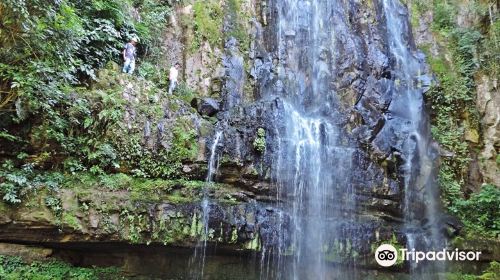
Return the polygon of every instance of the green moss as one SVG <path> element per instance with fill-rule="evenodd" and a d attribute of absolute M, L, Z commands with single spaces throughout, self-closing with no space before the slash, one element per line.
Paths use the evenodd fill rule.
<path fill-rule="evenodd" d="M 349 239 L 345 240 L 345 242 L 340 242 L 339 240 L 335 239 L 334 243 L 330 245 L 325 245 L 322 249 L 325 256 L 325 260 L 332 262 L 337 262 L 342 263 L 340 262 L 350 261 L 357 258 L 359 256 L 358 252 L 354 250 Z"/>
<path fill-rule="evenodd" d="M 167 200 L 172 203 L 177 204 L 182 204 L 187 203 L 194 202 L 192 198 L 183 196 L 178 194 L 173 194 L 175 195 L 171 195 L 167 196 Z"/>
<path fill-rule="evenodd" d="M 194 14 L 194 38 L 190 50 L 193 52 L 200 48 L 201 45 L 204 40 L 208 41 L 212 47 L 220 46 L 222 43 L 222 26 L 224 14 L 219 1 L 213 0 L 196 0 L 193 6 Z"/>
<path fill-rule="evenodd" d="M 139 178 L 120 173 L 116 174 L 108 174 L 96 176 L 89 173 L 77 173 L 66 177 L 64 187 L 74 190 L 78 198 L 83 200 L 95 198 L 95 192 L 103 189 L 111 191 L 110 196 L 115 192 L 112 191 L 128 191 L 130 200 L 140 202 L 152 202 L 164 200 L 174 203 L 188 203 L 198 201 L 203 188 L 207 187 L 217 191 L 218 196 L 223 197 L 234 190 L 230 185 L 215 183 L 208 184 L 203 181 L 180 179 L 155 179 Z M 119 200 L 120 196 L 113 199 Z M 105 206 L 105 204 L 100 204 L 100 207 Z"/>
<path fill-rule="evenodd" d="M 232 232 L 231 230 L 231 235 L 229 243 L 237 243 L 238 239 L 238 232 L 237 228 L 233 228 Z"/>
<path fill-rule="evenodd" d="M 242 9 L 243 0 L 228 0 L 226 3 L 226 13 L 230 16 L 229 29 L 226 34 L 226 38 L 233 37 L 237 39 L 239 43 L 239 47 L 242 52 L 246 52 L 249 48 L 250 44 L 250 35 L 248 31 L 248 24 L 250 20 L 250 16 L 247 12 Z"/>
<path fill-rule="evenodd" d="M 191 237 L 196 237 L 198 236 L 202 233 L 203 229 L 203 225 L 200 218 L 198 216 L 196 212 L 193 216 L 189 233 Z"/>
<path fill-rule="evenodd" d="M 8 205 L 2 201 L 0 201 L 0 213 L 7 213 L 9 210 L 10 209 Z"/>
<path fill-rule="evenodd" d="M 254 140 L 253 145 L 254 149 L 260 153 L 264 153 L 266 149 L 266 133 L 264 129 L 262 128 L 258 128 L 256 137 Z"/>
<path fill-rule="evenodd" d="M 24 262 L 21 258 L 8 256 L 0 255 L 0 279 L 14 280 L 15 279 L 49 279 L 53 280 L 66 279 L 91 280 L 100 279 L 125 279 L 117 268 L 86 268 L 74 267 L 66 263 L 54 260 L 45 262 L 36 262 L 30 263 Z"/>
<path fill-rule="evenodd" d="M 254 237 L 254 238 L 246 242 L 244 246 L 245 249 L 256 251 L 260 251 L 261 247 L 260 238 L 258 234 Z"/>
<path fill-rule="evenodd" d="M 62 215 L 62 227 L 66 227 L 67 226 L 75 230 L 82 230 L 83 227 L 82 226 L 78 218 L 75 216 L 69 213 L 65 213 L 65 211 Z"/>

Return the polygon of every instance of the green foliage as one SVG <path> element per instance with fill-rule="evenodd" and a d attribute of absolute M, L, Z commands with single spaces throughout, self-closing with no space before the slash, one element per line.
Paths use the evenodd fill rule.
<path fill-rule="evenodd" d="M 128 134 L 126 138 L 119 139 L 119 142 L 115 145 L 118 149 L 119 156 L 122 160 L 123 168 L 127 170 L 139 177 L 152 177 L 174 178 L 182 175 L 181 173 L 182 163 L 194 161 L 198 153 L 197 132 L 192 126 L 188 117 L 181 117 L 176 120 L 175 125 L 169 129 L 170 139 L 168 147 L 162 148 L 156 151 L 144 146 L 140 135 L 135 135 L 131 138 Z"/>
<path fill-rule="evenodd" d="M 477 280 L 477 276 L 469 274 L 464 274 L 460 272 L 448 272 L 450 273 L 446 273 L 446 280 Z"/>
<path fill-rule="evenodd" d="M 249 50 L 250 40 L 250 35 L 247 30 L 247 26 L 250 16 L 242 11 L 242 0 L 228 0 L 226 4 L 227 8 L 226 7 L 227 12 L 230 16 L 230 20 L 227 33 L 225 35 L 226 38 L 233 37 L 237 39 L 240 47 L 240 50 L 245 51 Z"/>
<path fill-rule="evenodd" d="M 158 61 L 163 58 L 161 48 L 164 42 L 159 34 L 162 34 L 168 23 L 168 17 L 172 12 L 172 8 L 169 6 L 167 1 L 155 0 L 137 0 L 134 4 L 140 8 L 140 21 L 135 24 L 135 27 L 140 38 L 146 57 L 145 57 L 148 62 L 153 63 Z"/>
<path fill-rule="evenodd" d="M 488 268 L 486 269 L 482 275 L 478 277 L 478 280 L 491 280 L 500 279 L 500 263 L 496 261 L 492 261 L 494 262 L 491 262 Z"/>
<path fill-rule="evenodd" d="M 59 261 L 43 262 L 34 262 L 30 264 L 26 263 L 20 258 L 0 255 L 0 279 L 11 280 L 23 279 L 24 280 L 75 280 L 120 279 L 126 279 L 122 276 L 120 276 L 119 271 L 115 268 L 85 268 L 73 267 L 68 264 Z"/>
<path fill-rule="evenodd" d="M 188 87 L 186 83 L 181 82 L 177 88 L 175 94 L 178 96 L 188 104 L 190 104 L 193 98 L 197 97 L 197 93 L 190 88 Z"/>
<path fill-rule="evenodd" d="M 498 77 L 500 74 L 500 20 L 497 18 L 492 25 L 489 26 L 488 31 L 482 43 L 479 48 L 480 58 L 481 70 L 491 75 L 491 77 Z"/>
<path fill-rule="evenodd" d="M 12 142 L 19 140 L 17 136 L 12 135 L 5 131 L 0 131 L 0 138 L 2 138 Z"/>
<path fill-rule="evenodd" d="M 449 1 L 435 1 L 438 2 L 433 5 L 434 10 L 433 13 L 433 28 L 438 30 L 447 29 L 453 28 L 455 24 L 456 12 L 456 8 L 452 5 L 447 2 Z"/>
<path fill-rule="evenodd" d="M 62 213 L 63 207 L 62 209 L 62 204 L 61 200 L 57 197 L 51 196 L 47 196 L 45 199 L 45 205 L 53 212 L 56 217 L 59 217 Z"/>
<path fill-rule="evenodd" d="M 184 126 L 176 126 L 173 130 L 173 137 L 172 145 L 169 152 L 169 156 L 171 160 L 176 161 L 194 160 L 198 153 L 197 134 L 195 130 Z"/>
<path fill-rule="evenodd" d="M 485 236 L 496 238 L 500 235 L 500 189 L 493 185 L 483 185 L 478 193 L 472 194 L 470 198 L 466 200 L 458 199 L 452 205 L 449 210 L 458 215 L 467 227 L 477 233 L 480 233 Z"/>
<path fill-rule="evenodd" d="M 39 0 L 15 1 L 10 0 L 0 2 L 0 21 L 2 25 L 2 31 L 0 35 L 0 43 L 2 47 L 0 51 L 0 89 L 3 98 L 6 92 L 14 94 L 10 101 L 2 104 L 4 108 L 20 97 L 28 111 L 39 114 L 54 112 L 54 107 L 64 101 L 64 95 L 60 88 L 66 84 L 74 84 L 79 83 L 79 76 L 95 77 L 95 69 L 102 66 L 107 61 L 117 56 L 122 46 L 127 29 L 123 24 L 124 18 L 123 13 L 117 11 L 117 6 L 122 6 L 121 1 L 78 1 L 74 4 L 67 1 L 48 2 Z"/>
<path fill-rule="evenodd" d="M 141 215 L 137 215 L 128 211 L 129 210 L 123 210 L 120 214 L 120 216 L 122 223 L 127 225 L 126 229 L 128 234 L 127 238 L 131 243 L 136 244 L 141 243 L 139 242 L 144 241 L 141 233 L 145 227 L 147 229 L 147 220 L 145 216 Z"/>
<path fill-rule="evenodd" d="M 25 164 L 20 169 L 15 167 L 13 161 L 7 160 L 2 165 L 0 169 L 0 194 L 5 202 L 12 204 L 17 204 L 21 202 L 22 197 L 31 191 L 45 187 L 51 191 L 57 190 L 62 180 L 62 176 L 58 173 L 50 173 L 44 176 L 36 173 L 33 168 L 33 164 Z"/>
<path fill-rule="evenodd" d="M 258 128 L 256 137 L 254 140 L 253 145 L 254 149 L 260 153 L 264 153 L 266 149 L 266 134 L 264 129 L 262 128 Z"/>
<path fill-rule="evenodd" d="M 469 143 L 465 140 L 466 131 L 480 131 L 479 124 L 479 115 L 475 106 L 476 92 L 475 75 L 482 71 L 493 77 L 498 73 L 498 36 L 498 18 L 491 25 L 485 2 L 471 1 L 467 7 L 452 1 L 436 0 L 418 5 L 414 5 L 416 12 L 421 15 L 431 6 L 433 10 L 433 22 L 432 26 L 435 36 L 442 47 L 439 56 L 434 56 L 428 53 L 428 61 L 439 82 L 426 96 L 431 101 L 432 115 L 432 136 L 450 156 L 442 158 L 441 167 L 439 173 L 439 181 L 445 206 L 452 212 L 461 215 L 469 229 L 485 235 L 493 236 L 497 234 L 496 229 L 486 223 L 470 221 L 478 217 L 470 217 L 462 212 L 468 206 L 476 202 L 467 200 L 462 188 L 466 183 L 467 173 L 471 152 L 475 144 Z M 458 9 L 466 9 L 479 18 L 486 19 L 478 21 L 476 25 L 465 27 L 458 26 L 457 21 Z M 487 220 L 491 218 L 489 212 L 485 212 L 482 218 Z M 487 25 L 482 24 L 487 21 Z M 480 208 L 485 211 L 488 209 Z"/>
<path fill-rule="evenodd" d="M 12 162 L 8 161 L 2 165 L 2 169 L 0 172 L 0 178 L 3 178 L 2 183 L 0 183 L 0 190 L 3 195 L 3 200 L 9 203 L 13 204 L 21 202 L 20 197 L 28 189 L 32 188 L 33 186 L 28 176 L 32 173 L 30 166 L 27 166 L 21 170 L 17 172 L 12 172 L 13 168 Z"/>
<path fill-rule="evenodd" d="M 193 51 L 197 50 L 202 44 L 203 40 L 207 40 L 212 47 L 221 46 L 223 37 L 222 36 L 223 10 L 220 5 L 219 1 L 213 0 L 204 1 L 196 0 L 193 6 L 194 14 L 194 30 L 195 34 L 191 49 Z"/>
<path fill-rule="evenodd" d="M 102 173 L 119 168 L 116 149 L 111 142 L 105 139 L 108 129 L 122 119 L 124 106 L 121 87 L 104 90 L 90 90 L 86 87 L 92 79 L 96 79 L 96 71 L 110 61 L 119 59 L 124 43 L 136 33 L 141 37 L 140 52 L 145 60 L 158 61 L 156 56 L 161 54 L 159 33 L 165 28 L 170 8 L 166 1 L 156 0 L 134 1 L 140 17 L 133 17 L 131 1 L 110 0 L 47 1 L 39 0 L 16 1 L 8 0 L 0 3 L 0 75 L 0 117 L 2 121 L 0 138 L 10 141 L 19 141 L 17 147 L 21 150 L 30 143 L 36 143 L 35 153 L 45 153 L 57 159 L 53 164 L 57 166 L 62 162 L 64 167 L 71 172 L 90 170 L 95 173 Z M 146 62 L 143 67 L 139 66 L 139 74 L 151 79 L 166 80 L 165 76 L 154 70 L 155 66 Z M 14 127 L 23 122 L 23 130 L 18 130 Z"/>
<path fill-rule="evenodd" d="M 497 261 L 492 261 L 489 265 L 489 266 L 480 276 L 468 274 L 464 274 L 460 272 L 447 273 L 446 275 L 446 279 L 449 280 L 495 280 L 500 279 L 500 263 L 496 262 Z"/>
<path fill-rule="evenodd" d="M 122 119 L 124 102 L 118 90 L 103 91 L 99 90 L 93 91 L 67 89 L 69 98 L 65 110 L 58 111 L 58 116 L 51 118 L 46 118 L 40 125 L 33 128 L 32 133 L 32 139 L 38 143 L 43 143 L 40 150 L 53 154 L 61 154 L 67 157 L 63 164 L 70 172 L 85 170 L 85 165 L 90 167 L 96 174 L 104 171 L 119 167 L 115 149 L 105 138 L 108 129 Z"/>
<path fill-rule="evenodd" d="M 457 180 L 454 170 L 450 163 L 443 163 L 439 171 L 439 184 L 442 192 L 441 194 L 443 203 L 445 207 L 448 207 L 448 209 L 451 209 L 457 201 L 461 200 L 463 195 L 461 190 L 461 186 L 464 182 L 461 180 Z"/>
<path fill-rule="evenodd" d="M 155 83 L 155 85 L 159 87 L 160 88 L 168 88 L 168 75 L 166 69 L 159 68 L 158 65 L 151 63 L 153 62 L 148 62 L 153 59 L 148 59 L 147 61 L 143 61 L 139 67 L 138 68 L 137 72 L 139 76 L 143 78 L 151 81 Z"/>

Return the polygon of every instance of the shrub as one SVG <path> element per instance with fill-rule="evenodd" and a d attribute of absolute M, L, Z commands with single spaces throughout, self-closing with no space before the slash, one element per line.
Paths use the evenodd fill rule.
<path fill-rule="evenodd" d="M 459 216 L 467 227 L 486 236 L 497 238 L 500 234 L 500 189 L 493 185 L 483 185 L 480 191 L 471 195 L 469 199 L 462 199 L 456 200 L 454 204 L 451 208 L 452 211 Z"/>
<path fill-rule="evenodd" d="M 254 149 L 260 153 L 261 153 L 265 152 L 266 146 L 266 140 L 265 135 L 266 137 L 265 130 L 262 128 L 258 128 L 257 133 L 257 135 L 253 143 L 253 145 Z"/>

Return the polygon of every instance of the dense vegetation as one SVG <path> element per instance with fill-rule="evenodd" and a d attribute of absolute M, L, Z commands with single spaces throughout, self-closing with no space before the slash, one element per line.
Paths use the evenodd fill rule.
<path fill-rule="evenodd" d="M 495 1 L 468 1 L 468 6 L 464 7 L 465 3 L 459 3 L 454 1 L 434 0 L 411 1 L 413 12 L 413 24 L 417 27 L 419 18 L 429 10 L 433 12 L 432 32 L 439 45 L 439 56 L 434 55 L 431 50 L 432 46 L 428 45 L 420 46 L 428 54 L 428 61 L 439 82 L 427 95 L 432 107 L 432 134 L 446 154 L 442 158 L 439 176 L 439 181 L 442 191 L 443 202 L 450 212 L 459 216 L 464 222 L 468 229 L 485 236 L 496 237 L 500 234 L 499 214 L 500 192 L 496 186 L 484 185 L 478 194 L 472 194 L 471 190 L 467 189 L 468 180 L 467 176 L 472 154 L 478 150 L 480 143 L 476 143 L 480 129 L 479 116 L 476 106 L 476 84 L 475 79 L 478 74 L 485 74 L 491 77 L 498 77 L 500 73 L 500 21 L 496 18 L 491 18 L 490 10 Z M 471 17 L 479 18 L 468 27 L 458 23 L 460 9 L 466 9 Z M 470 209 L 480 209 L 484 211 L 470 211 Z"/>
<path fill-rule="evenodd" d="M 0 145 L 11 149 L 2 149 L 2 156 L 0 193 L 5 201 L 18 204 L 22 195 L 42 185 L 54 190 L 53 175 L 46 175 L 40 172 L 48 169 L 66 173 L 89 171 L 94 174 L 103 174 L 107 172 L 126 172 L 141 176 L 171 177 L 177 175 L 182 161 L 193 158 L 197 152 L 194 133 L 183 118 L 173 128 L 170 149 L 154 153 L 143 147 L 139 137 L 134 137 L 123 123 L 126 101 L 122 96 L 125 81 L 140 85 L 146 100 L 158 95 L 167 76 L 164 70 L 157 65 L 163 51 L 160 47 L 160 35 L 166 27 L 171 8 L 167 1 L 155 0 L 121 1 L 55 1 L 29 0 L 25 1 L 1 1 L 0 6 L 0 90 L 1 94 L 0 111 Z M 122 45 L 133 36 L 140 36 L 138 77 L 121 77 L 116 62 L 120 63 Z M 150 118 L 163 114 L 162 104 L 142 102 L 133 109 Z M 179 106 L 171 101 L 171 106 Z"/>
<path fill-rule="evenodd" d="M 153 54 L 158 55 L 158 51 L 150 51 L 157 47 L 157 37 L 152 35 L 166 19 L 169 8 L 159 1 L 59 1 L 30 0 L 21 2 L 8 0 L 0 3 L 1 26 L 0 37 L 0 89 L 1 93 L 0 119 L 3 127 L 0 136 L 3 144 L 16 143 L 24 144 L 18 149 L 11 151 L 11 155 L 17 156 L 16 152 L 26 151 L 38 161 L 48 158 L 74 158 L 66 163 L 73 166 L 81 164 L 82 161 L 93 167 L 101 154 L 107 154 L 112 161 L 114 152 L 109 144 L 100 141 L 107 128 L 121 117 L 122 100 L 116 97 L 121 93 L 119 88 L 88 92 L 87 89 L 96 77 L 97 70 L 113 59 L 118 62 L 123 45 L 131 36 L 138 35 L 141 39 L 141 52 L 145 61 L 155 58 Z M 135 8 L 144 14 L 139 22 L 132 18 L 128 10 Z M 104 169 L 114 164 L 109 161 L 100 163 Z"/>
<path fill-rule="evenodd" d="M 112 280 L 125 279 L 124 277 L 120 276 L 117 270 L 109 268 L 105 269 L 99 268 L 81 268 L 73 267 L 65 263 L 57 261 L 47 262 L 49 263 L 36 262 L 29 264 L 25 263 L 21 258 L 5 256 L 0 255 L 0 279 L 9 280 L 16 280 L 20 279 L 27 280 L 65 280 L 69 279 L 74 280 L 94 280 L 98 279 L 105 280 Z"/>
<path fill-rule="evenodd" d="M 161 38 L 172 10 L 171 4 L 179 1 L 155 0 L 24 0 L 1 0 L 0 5 L 0 170 L 0 198 L 9 205 L 21 204 L 32 191 L 45 192 L 44 202 L 61 224 L 77 227 L 70 212 L 63 216 L 58 191 L 63 188 L 76 188 L 86 185 L 130 191 L 132 200 L 147 199 L 153 201 L 166 194 L 172 203 L 191 201 L 199 194 L 201 182 L 182 177 L 179 171 L 185 161 L 194 161 L 198 153 L 197 136 L 187 118 L 179 118 L 171 131 L 172 137 L 169 148 L 154 152 L 144 147 L 140 134 L 129 134 L 123 122 L 126 102 L 122 96 L 125 86 L 121 81 L 144 82 L 145 99 L 153 101 L 138 105 L 136 110 L 147 117 L 162 116 L 164 108 L 153 100 L 166 85 L 166 70 L 159 67 L 158 61 L 164 57 Z M 456 23 L 460 7 L 457 1 L 435 0 L 405 1 L 412 6 L 415 21 L 427 11 L 433 11 L 432 30 L 440 45 L 439 56 L 431 56 L 431 46 L 419 46 L 429 54 L 429 64 L 440 82 L 426 95 L 432 106 L 432 134 L 449 156 L 442 157 L 439 179 L 445 207 L 462 220 L 470 233 L 496 239 L 500 234 L 500 191 L 498 186 L 484 184 L 476 194 L 467 189 L 467 173 L 472 155 L 481 145 L 465 141 L 468 135 L 477 135 L 480 130 L 479 116 L 475 106 L 476 76 L 481 73 L 497 78 L 500 73 L 500 20 L 490 18 L 489 6 L 495 1 L 470 1 L 470 10 L 479 19 L 466 28 Z M 189 51 L 194 52 L 205 43 L 220 47 L 229 36 L 237 38 L 242 52 L 248 49 L 250 39 L 246 33 L 249 15 L 241 11 L 241 0 L 229 0 L 224 8 L 215 0 L 193 1 L 194 16 L 179 19 L 185 28 L 194 32 L 186 35 Z M 0 279 L 113 279 L 115 271 L 74 268 L 60 262 L 24 264 L 20 259 L 0 256 Z M 124 77 L 119 74 L 120 52 L 125 42 L 135 35 L 139 36 L 139 67 L 135 77 Z M 180 97 L 172 97 L 171 109 L 178 109 L 196 94 L 182 83 L 179 87 Z M 266 131 L 260 127 L 253 143 L 256 152 L 265 153 Z M 494 262 L 482 279 L 493 279 L 500 267 Z M 181 194 L 172 187 L 180 182 L 187 187 L 188 195 Z M 476 279 L 472 276 L 451 275 L 451 279 Z M 130 234 L 129 241 L 138 243 L 140 235 Z M 127 212 L 125 216 L 133 224 L 137 217 Z M 226 13 L 230 19 L 222 31 Z"/>

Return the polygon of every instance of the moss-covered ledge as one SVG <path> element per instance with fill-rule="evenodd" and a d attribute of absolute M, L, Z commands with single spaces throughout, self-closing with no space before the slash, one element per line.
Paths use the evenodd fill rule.
<path fill-rule="evenodd" d="M 33 190 L 17 204 L 9 204 L 4 201 L 0 202 L 0 241 L 5 242 L 31 243 L 64 242 L 90 242 L 99 241 L 144 244 L 156 243 L 176 246 L 191 247 L 201 240 L 206 240 L 228 248 L 256 250 L 255 244 L 261 244 L 259 231 L 262 223 L 273 226 L 272 220 L 277 214 L 276 210 L 241 201 L 240 190 L 230 185 L 222 184 L 206 184 L 200 181 L 149 179 L 136 178 L 123 174 L 96 176 L 85 173 L 65 176 L 60 189 L 54 190 L 42 185 Z M 203 226 L 203 212 L 200 201 L 206 186 L 210 199 L 209 231 L 206 233 Z"/>

